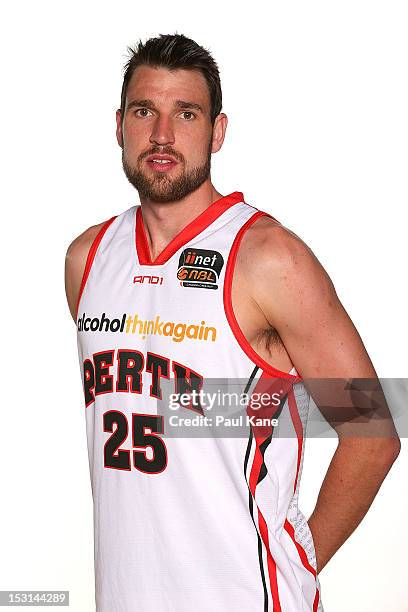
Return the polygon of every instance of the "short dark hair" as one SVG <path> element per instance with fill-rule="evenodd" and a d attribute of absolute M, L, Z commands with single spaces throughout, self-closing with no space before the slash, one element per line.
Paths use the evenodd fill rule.
<path fill-rule="evenodd" d="M 120 108 L 123 121 L 125 107 L 127 87 L 136 68 L 142 65 L 157 67 L 164 67 L 170 70 L 180 69 L 199 70 L 203 75 L 209 88 L 211 107 L 211 121 L 213 125 L 217 115 L 221 112 L 222 104 L 222 95 L 219 71 L 218 67 L 208 50 L 199 45 L 193 40 L 181 34 L 162 34 L 157 37 L 148 39 L 144 44 L 140 39 L 135 48 L 128 47 L 128 51 L 131 55 L 124 67 L 124 76 L 121 94 L 121 104 Z"/>

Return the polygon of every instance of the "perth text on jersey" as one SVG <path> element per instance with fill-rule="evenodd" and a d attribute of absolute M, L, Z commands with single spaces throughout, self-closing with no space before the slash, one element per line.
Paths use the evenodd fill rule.
<path fill-rule="evenodd" d="M 138 313 L 132 314 L 124 313 L 116 318 L 108 317 L 105 312 L 98 316 L 87 316 L 85 311 L 77 322 L 77 327 L 79 332 L 100 332 L 123 333 L 137 335 L 143 340 L 150 335 L 157 335 L 171 338 L 175 342 L 182 342 L 185 340 L 194 340 L 215 342 L 217 335 L 217 329 L 213 326 L 207 326 L 204 320 L 198 323 L 191 323 L 168 321 L 162 320 L 159 314 L 148 320 L 140 318 Z"/>

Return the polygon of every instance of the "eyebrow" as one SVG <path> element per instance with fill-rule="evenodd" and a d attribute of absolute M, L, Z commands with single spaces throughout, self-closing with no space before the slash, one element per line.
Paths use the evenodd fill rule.
<path fill-rule="evenodd" d="M 195 102 L 182 100 L 176 100 L 174 105 L 178 108 L 183 109 L 194 109 L 203 113 L 203 109 L 201 105 Z M 154 102 L 150 99 L 143 99 L 139 100 L 134 100 L 129 103 L 127 108 L 129 109 L 135 107 L 146 107 L 156 109 Z"/>

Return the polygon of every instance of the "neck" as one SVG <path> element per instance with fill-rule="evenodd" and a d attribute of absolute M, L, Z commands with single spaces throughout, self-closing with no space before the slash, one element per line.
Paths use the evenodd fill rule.
<path fill-rule="evenodd" d="M 145 228 L 151 255 L 153 260 L 157 257 L 177 234 L 192 221 L 197 217 L 214 202 L 223 197 L 214 187 L 209 179 L 203 183 L 199 188 L 182 199 L 174 202 L 162 203 L 155 202 L 144 198 L 140 198 L 143 217 L 143 223 Z"/>

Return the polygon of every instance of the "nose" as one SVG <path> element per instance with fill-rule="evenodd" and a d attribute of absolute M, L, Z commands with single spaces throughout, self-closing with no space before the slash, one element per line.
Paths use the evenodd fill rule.
<path fill-rule="evenodd" d="M 158 116 L 154 123 L 152 132 L 150 136 L 150 142 L 160 145 L 174 144 L 174 133 L 172 124 L 171 120 L 167 117 L 163 116 Z"/>

